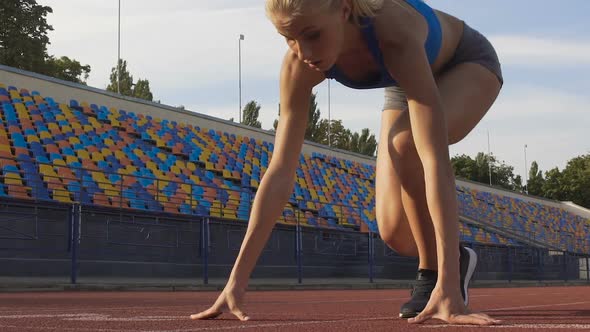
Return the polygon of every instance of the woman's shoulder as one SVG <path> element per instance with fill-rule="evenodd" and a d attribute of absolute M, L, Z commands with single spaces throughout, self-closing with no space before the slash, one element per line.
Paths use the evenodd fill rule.
<path fill-rule="evenodd" d="M 320 83 L 326 78 L 324 73 L 311 68 L 298 58 L 297 54 L 290 49 L 288 49 L 284 56 L 281 68 L 281 82 L 285 82 L 309 85 L 312 87 Z"/>
<path fill-rule="evenodd" d="M 385 1 L 382 8 L 372 20 L 374 25 L 377 37 L 382 46 L 402 46 L 409 43 L 422 42 L 427 39 L 428 31 L 428 24 L 422 15 L 414 9 L 411 5 L 404 1 Z"/>

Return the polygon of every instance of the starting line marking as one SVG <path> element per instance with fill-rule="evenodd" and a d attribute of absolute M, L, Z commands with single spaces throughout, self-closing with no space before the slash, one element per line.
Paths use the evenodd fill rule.
<path fill-rule="evenodd" d="M 519 309 L 536 308 L 546 307 L 563 306 L 573 305 L 586 304 L 590 303 L 590 301 L 582 301 L 584 302 L 579 302 L 563 303 L 555 304 L 533 305 L 520 306 L 512 307 L 506 307 L 489 309 L 481 310 L 484 312 L 496 311 L 511 310 Z"/>
<path fill-rule="evenodd" d="M 225 330 L 236 330 L 262 328 L 277 327 L 298 326 L 320 324 L 346 323 L 353 322 L 387 320 L 398 319 L 387 315 L 387 317 L 377 317 L 369 318 L 349 319 L 327 320 L 305 321 L 297 322 L 275 323 L 253 324 L 246 324 L 229 326 L 217 327 L 190 328 L 186 329 L 162 330 L 139 330 L 117 329 L 107 329 L 75 328 L 53 327 L 46 327 L 28 326 L 0 325 L 0 327 L 11 328 L 49 330 L 70 330 L 79 331 L 83 330 L 105 332 L 159 332 L 195 332 L 202 331 Z M 98 316 L 95 314 L 88 314 L 91 315 Z M 188 317 L 182 317 L 188 320 Z"/>
<path fill-rule="evenodd" d="M 508 328 L 531 329 L 535 330 L 542 329 L 556 329 L 579 330 L 590 330 L 590 324 L 508 324 L 504 325 L 497 325 L 481 326 L 483 328 Z M 426 325 L 422 328 L 468 328 L 472 329 L 475 328 L 479 328 L 480 326 L 466 325 Z"/>
<path fill-rule="evenodd" d="M 388 320 L 397 320 L 397 318 L 390 316 L 385 317 L 360 318 L 356 319 L 336 319 L 293 322 L 252 324 L 244 323 L 240 325 L 211 327 L 191 328 L 167 330 L 131 330 L 134 332 L 187 332 L 210 331 L 233 330 L 243 330 L 248 329 L 299 326 L 304 326 L 322 324 L 331 324 L 369 321 Z M 125 321 L 154 321 L 177 320 L 188 320 L 188 316 L 141 316 L 122 318 L 112 317 L 108 315 L 92 313 L 81 313 L 79 314 L 70 314 L 48 315 L 41 314 L 25 315 L 6 315 L 0 316 L 0 319 L 46 318 L 58 318 L 69 321 L 114 321 L 118 322 Z M 533 329 L 533 330 L 544 329 L 585 330 L 590 330 L 590 324 L 569 324 L 558 323 L 554 324 L 512 324 L 481 326 L 487 328 L 495 328 L 499 329 L 506 328 Z M 131 331 L 127 329 L 81 328 L 68 328 L 60 327 L 9 325 L 0 325 L 0 327 L 9 328 L 21 328 L 44 330 L 65 330 L 115 332 Z M 416 327 L 433 329 L 456 328 L 474 328 L 474 325 L 417 325 Z M 577 302 L 575 303 L 553 304 L 556 305 L 571 305 L 590 302 Z M 548 305 L 533 306 L 536 307 L 543 307 Z M 497 310 L 503 310 L 499 308 Z"/>

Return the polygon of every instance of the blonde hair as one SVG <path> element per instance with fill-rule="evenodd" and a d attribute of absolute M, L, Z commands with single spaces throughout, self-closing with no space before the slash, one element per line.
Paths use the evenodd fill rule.
<path fill-rule="evenodd" d="M 337 8 L 344 0 L 266 0 L 265 8 L 267 16 L 271 16 L 274 13 L 285 13 L 293 17 L 303 15 L 305 10 L 311 6 L 314 10 L 321 11 L 325 11 Z M 351 16 L 351 20 L 358 24 L 358 17 L 374 17 L 383 5 L 384 0 L 350 0 L 351 7 L 352 11 Z"/>

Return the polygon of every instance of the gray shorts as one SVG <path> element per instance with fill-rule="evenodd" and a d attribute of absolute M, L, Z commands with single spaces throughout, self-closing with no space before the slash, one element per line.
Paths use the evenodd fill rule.
<path fill-rule="evenodd" d="M 449 62 L 442 68 L 441 73 L 461 63 L 470 62 L 482 65 L 496 75 L 500 83 L 503 84 L 503 80 L 501 66 L 496 52 L 494 48 L 487 38 L 480 33 L 463 22 L 464 26 L 463 33 L 460 41 L 455 53 Z M 385 100 L 383 110 L 391 109 L 396 110 L 408 110 L 408 105 L 406 96 L 403 90 L 399 86 L 385 87 Z"/>

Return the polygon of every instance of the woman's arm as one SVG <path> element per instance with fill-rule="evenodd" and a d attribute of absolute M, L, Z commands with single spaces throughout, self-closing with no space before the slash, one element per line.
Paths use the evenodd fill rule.
<path fill-rule="evenodd" d="M 279 217 L 293 190 L 295 173 L 297 168 L 308 120 L 308 107 L 313 87 L 324 79 L 324 75 L 311 69 L 300 61 L 290 50 L 286 55 L 282 66 L 280 78 L 280 96 L 281 110 L 276 134 L 273 154 L 268 168 L 262 179 L 253 203 L 247 230 L 228 282 L 228 286 L 245 289 L 252 271 L 269 237 L 275 222 Z"/>
<path fill-rule="evenodd" d="M 293 189 L 295 173 L 297 167 L 307 125 L 309 104 L 312 88 L 325 78 L 323 74 L 312 70 L 300 61 L 290 50 L 283 61 L 280 79 L 280 90 L 281 112 L 275 138 L 275 146 L 269 166 L 261 181 L 260 186 L 254 200 L 246 233 L 236 260 L 225 288 L 211 307 L 197 314 L 191 315 L 191 319 L 211 319 L 217 317 L 227 310 L 243 321 L 251 319 L 241 308 L 243 297 L 247 287 L 249 278 L 277 220 L 281 213 Z"/>
<path fill-rule="evenodd" d="M 414 142 L 424 169 L 427 205 L 433 221 L 437 242 L 438 264 L 438 279 L 442 286 L 459 287 L 459 246 L 458 211 L 456 197 L 454 175 L 449 157 L 447 125 L 436 83 L 431 70 L 423 45 L 423 41 L 417 40 L 407 40 L 402 44 L 386 44 L 384 48 L 385 62 L 392 75 L 404 90 L 408 99 L 410 123 Z"/>

